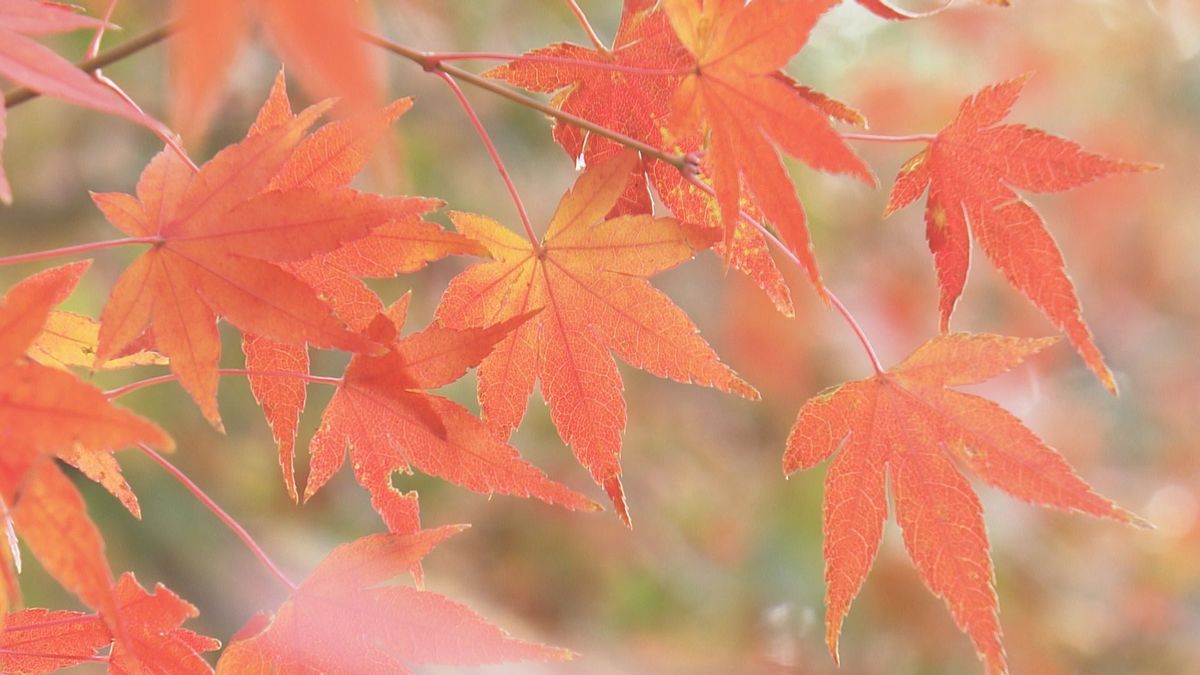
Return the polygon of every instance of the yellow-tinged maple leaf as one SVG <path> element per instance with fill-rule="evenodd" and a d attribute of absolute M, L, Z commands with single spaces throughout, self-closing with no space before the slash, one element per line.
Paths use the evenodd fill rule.
<path fill-rule="evenodd" d="M 636 157 L 629 152 L 587 169 L 562 200 L 538 248 L 488 217 L 456 212 L 450 216 L 459 231 L 486 247 L 495 261 L 473 266 L 452 280 L 436 313 L 440 323 L 461 329 L 487 326 L 538 309 L 543 310 L 503 339 L 480 366 L 479 394 L 486 422 L 496 434 L 506 438 L 520 423 L 537 380 L 559 434 L 607 493 L 626 524 L 629 518 L 621 485 L 619 458 L 626 414 L 621 381 L 611 351 L 631 365 L 662 377 L 709 386 L 756 400 L 758 393 L 721 362 L 685 313 L 645 279 L 693 257 L 686 231 L 674 220 L 641 215 L 620 217 L 600 222 L 621 196 Z"/>
<path fill-rule="evenodd" d="M 167 358 L 149 349 L 136 349 L 129 353 L 99 363 L 96 358 L 100 328 L 99 322 L 89 317 L 65 311 L 51 311 L 42 330 L 30 347 L 27 354 L 35 362 L 65 370 L 74 367 L 92 370 L 114 370 L 140 366 L 169 364 Z"/>
<path fill-rule="evenodd" d="M 93 195 L 96 203 L 115 226 L 132 236 L 145 239 L 152 247 L 123 273 L 101 315 L 98 359 L 108 360 L 151 327 L 156 348 L 170 359 L 171 368 L 213 425 L 220 426 L 216 395 L 220 349 L 216 321 L 219 315 L 246 332 L 300 347 L 306 344 L 356 351 L 374 349 L 375 345 L 347 329 L 317 292 L 285 265 L 304 262 L 397 221 L 411 219 L 414 209 L 410 198 L 386 198 L 345 188 L 306 183 L 303 174 L 280 183 L 324 147 L 320 144 L 296 146 L 327 105 L 314 106 L 267 130 L 251 131 L 245 140 L 227 148 L 194 173 L 174 153 L 163 151 L 149 165 L 138 182 L 137 197 L 115 193 Z"/>
<path fill-rule="evenodd" d="M 336 548 L 298 588 L 260 632 L 232 642 L 218 662 L 217 673 L 236 675 L 327 673 L 331 675 L 409 673 L 413 666 L 430 665 L 471 666 L 520 661 L 557 661 L 571 658 L 571 652 L 515 639 L 468 608 L 441 595 L 404 586 L 382 584 L 414 568 L 433 547 L 464 528 L 453 526 L 401 535 L 387 534 L 372 535 Z"/>
<path fill-rule="evenodd" d="M 1112 174 L 1154 170 L 1155 165 L 1117 160 L 1086 152 L 1075 142 L 1021 125 L 998 124 L 1013 108 L 1028 78 L 1021 77 L 984 88 L 963 102 L 956 118 L 921 152 L 902 166 L 885 210 L 885 217 L 915 200 L 929 189 L 925 215 L 926 235 L 937 271 L 942 332 L 948 332 L 950 318 L 965 283 L 970 263 L 970 233 L 1009 282 L 1031 300 L 1068 338 L 1089 367 L 1114 395 L 1118 388 L 1083 318 L 1074 287 L 1065 271 L 1062 254 L 1038 213 L 1013 188 L 1039 192 L 1065 191 Z"/>
<path fill-rule="evenodd" d="M 869 571 L 881 539 L 890 491 L 906 549 L 925 585 L 946 603 L 957 625 L 968 634 L 990 673 L 1006 672 L 988 544 L 979 499 L 956 465 L 964 465 L 985 482 L 1016 497 L 1037 504 L 1144 526 L 1142 520 L 1091 490 L 1062 457 L 1011 414 L 989 400 L 949 388 L 981 382 L 1007 371 L 1055 341 L 1051 339 L 1023 339 L 984 334 L 954 333 L 935 337 L 890 371 L 829 390 L 803 405 L 789 436 L 783 463 L 785 475 L 814 466 L 837 453 L 827 473 L 823 529 L 826 570 L 827 642 L 835 660 L 842 621 Z"/>

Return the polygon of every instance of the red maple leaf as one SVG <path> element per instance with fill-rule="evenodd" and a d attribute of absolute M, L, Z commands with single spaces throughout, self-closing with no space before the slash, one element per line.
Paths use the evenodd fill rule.
<path fill-rule="evenodd" d="M 812 467 L 837 453 L 827 473 L 823 530 L 826 567 L 827 643 L 836 661 L 840 627 L 870 568 L 882 537 L 890 491 L 906 549 L 926 587 L 945 601 L 957 625 L 969 635 L 989 672 L 1006 672 L 988 544 L 979 498 L 955 465 L 961 463 L 990 485 L 1031 503 L 1139 524 L 1143 521 L 1095 493 L 1054 449 L 1050 448 L 1014 416 L 987 399 L 949 388 L 987 380 L 1012 368 L 1054 341 L 956 333 L 933 338 L 891 371 L 833 388 L 804 404 L 790 433 L 783 464 L 785 474 Z"/>
<path fill-rule="evenodd" d="M 243 675 L 275 673 L 317 673 L 341 674 L 410 673 L 413 666 L 428 665 L 470 666 L 519 661 L 550 661 L 571 658 L 569 651 L 516 640 L 466 607 L 435 593 L 403 586 L 383 584 L 413 568 L 437 544 L 464 528 L 445 527 L 402 535 L 376 534 L 336 548 L 293 593 L 265 628 L 253 636 L 234 641 L 221 656 L 216 672 Z"/>
<path fill-rule="evenodd" d="M 1038 213 L 1013 188 L 1039 192 L 1064 191 L 1112 174 L 1153 170 L 1154 165 L 1121 161 L 1086 152 L 1072 141 L 1021 125 L 999 124 L 1015 104 L 1027 80 L 1026 76 L 987 87 L 964 101 L 955 120 L 940 132 L 926 149 L 902 166 L 884 213 L 886 217 L 929 191 L 925 215 L 926 235 L 939 277 L 941 332 L 949 331 L 949 319 L 964 287 L 970 263 L 970 233 L 1009 282 L 1029 298 L 1066 335 L 1087 364 L 1111 392 L 1116 393 L 1116 383 L 1082 318 L 1079 301 L 1065 269 L 1061 252 Z"/>
<path fill-rule="evenodd" d="M 119 279 L 102 314 L 98 359 L 107 361 L 151 327 L 156 348 L 170 358 L 170 366 L 213 424 L 220 426 L 216 397 L 220 348 L 215 320 L 221 315 L 246 332 L 298 346 L 308 344 L 352 350 L 373 349 L 373 344 L 347 329 L 314 290 L 285 265 L 301 263 L 398 220 L 412 219 L 414 208 L 409 198 L 386 198 L 342 187 L 311 185 L 301 180 L 312 163 L 313 144 L 296 151 L 301 138 L 327 105 L 317 105 L 268 130 L 252 131 L 245 140 L 227 148 L 193 174 L 174 153 L 162 152 L 150 163 L 139 181 L 137 198 L 120 193 L 94 194 L 94 200 L 112 223 L 129 235 L 146 239 L 153 247 L 129 267 Z"/>
<path fill-rule="evenodd" d="M 520 424 L 537 380 L 558 432 L 613 502 L 620 517 L 629 523 L 620 476 L 619 456 L 626 415 L 621 378 L 609 352 L 615 352 L 630 365 L 673 380 L 705 385 L 753 399 L 759 394 L 719 360 L 687 315 L 644 279 L 693 257 L 686 230 L 675 221 L 643 215 L 624 216 L 600 222 L 618 200 L 637 157 L 630 152 L 588 169 L 562 200 L 538 248 L 491 219 L 473 214 L 451 213 L 457 230 L 486 247 L 495 261 L 474 266 L 452 280 L 437 311 L 438 320 L 451 328 L 479 328 L 541 308 L 542 312 L 513 331 L 480 365 L 479 395 L 486 421 L 494 432 L 506 438 Z"/>

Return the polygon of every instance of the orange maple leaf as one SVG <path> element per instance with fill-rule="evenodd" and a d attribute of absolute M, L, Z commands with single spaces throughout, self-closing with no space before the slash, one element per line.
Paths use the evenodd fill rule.
<path fill-rule="evenodd" d="M 365 277 L 384 278 L 417 271 L 428 263 L 450 255 L 486 253 L 478 244 L 422 219 L 423 215 L 443 205 L 437 200 L 412 196 L 392 210 L 391 220 L 365 237 L 345 243 L 336 250 L 301 261 L 281 265 L 313 288 L 331 307 L 335 315 L 356 331 L 364 331 L 384 308 L 377 295 L 360 280 Z M 385 129 L 411 107 L 411 99 L 402 99 L 381 110 L 329 124 L 302 141 L 290 160 L 272 181 L 270 189 L 331 188 L 347 185 L 362 168 Z M 305 406 L 307 387 L 302 379 L 251 374 L 249 379 L 254 395 L 262 407 L 276 441 L 285 484 L 291 498 L 298 499 L 294 475 L 294 450 L 299 417 Z M 251 334 L 242 335 L 247 369 L 268 372 L 309 372 L 308 348 Z M 253 127 L 252 133 L 263 133 L 294 120 L 282 70 Z"/>
<path fill-rule="evenodd" d="M 49 48 L 34 40 L 31 36 L 63 33 L 85 28 L 96 28 L 106 25 L 103 21 L 78 14 L 74 8 L 64 4 L 43 2 L 39 0 L 5 0 L 0 6 L 0 75 L 32 90 L 73 104 L 126 118 L 154 130 L 162 126 L 110 89 Z M 9 204 L 13 198 L 3 167 L 0 163 L 0 203 Z M 6 134 L 6 108 L 0 104 L 0 159 Z"/>
<path fill-rule="evenodd" d="M 689 259 L 694 255 L 685 231 L 676 221 L 643 215 L 625 216 L 600 222 L 621 196 L 636 157 L 628 152 L 587 170 L 562 200 L 538 249 L 495 221 L 479 215 L 452 212 L 451 218 L 459 231 L 486 247 L 496 261 L 473 266 L 452 280 L 437 310 L 437 320 L 450 327 L 463 329 L 487 326 L 541 308 L 542 312 L 514 330 L 480 365 L 479 396 L 487 423 L 494 432 L 506 438 L 520 424 L 537 379 L 559 434 L 611 499 L 621 519 L 629 523 L 620 477 L 619 457 L 626 413 L 621 380 L 610 350 L 635 367 L 682 382 L 692 382 L 755 399 L 759 394 L 719 360 L 687 315 L 644 279 Z"/>
<path fill-rule="evenodd" d="M 942 333 L 949 330 L 949 319 L 962 292 L 970 264 L 970 231 L 987 255 L 1013 286 L 1027 296 L 1069 339 L 1089 367 L 1113 394 L 1118 388 L 1083 318 L 1073 284 L 1065 272 L 1062 254 L 1038 213 L 1013 188 L 1042 192 L 1064 191 L 1112 174 L 1153 170 L 1155 165 L 1121 161 L 1086 152 L 1077 143 L 1027 126 L 998 124 L 1012 109 L 1028 77 L 1021 77 L 985 88 L 964 101 L 955 120 L 938 134 L 926 149 L 909 160 L 901 169 L 885 210 L 885 217 L 920 197 L 929 188 L 925 215 L 927 240 L 937 269 Z"/>
<path fill-rule="evenodd" d="M 174 0 L 174 14 L 182 30 L 172 41 L 170 56 L 173 94 L 170 98 L 175 127 L 187 139 L 203 132 L 219 99 L 222 83 L 230 66 L 250 36 L 254 23 L 261 22 L 282 60 L 290 65 L 317 98 L 338 96 L 356 106 L 374 104 L 380 97 L 379 71 L 359 32 L 368 10 L 356 0 L 323 0 L 319 2 L 298 2 L 294 0 Z"/>
<path fill-rule="evenodd" d="M 128 234 L 146 240 L 153 247 L 122 273 L 101 316 L 98 359 L 105 362 L 151 327 L 157 349 L 170 358 L 171 368 L 213 425 L 220 426 L 216 400 L 220 346 L 215 319 L 220 315 L 246 332 L 302 347 L 305 343 L 354 351 L 374 348 L 367 340 L 349 331 L 313 289 L 284 267 L 336 249 L 396 220 L 410 218 L 413 208 L 408 198 L 386 198 L 340 187 L 309 186 L 298 181 L 282 185 L 275 181 L 313 160 L 308 154 L 294 151 L 305 131 L 328 105 L 317 105 L 271 129 L 251 134 L 243 141 L 227 148 L 193 174 L 174 153 L 163 151 L 149 165 L 138 182 L 137 197 L 112 192 L 93 196 L 109 221 Z"/>
<path fill-rule="evenodd" d="M 55 611 L 39 608 L 34 608 L 12 613 L 7 618 L 7 623 L 0 635 L 0 670 L 6 673 L 47 673 L 64 669 L 93 660 L 97 651 L 109 645 L 112 641 L 111 634 L 103 620 L 96 615 L 72 611 Z"/>
<path fill-rule="evenodd" d="M 663 150 L 683 155 L 703 149 L 703 138 L 698 132 L 680 140 L 667 133 L 673 93 L 696 62 L 671 28 L 666 15 L 653 0 L 626 0 L 612 49 L 600 50 L 562 42 L 527 52 L 522 58 L 487 71 L 486 75 L 532 91 L 553 93 L 552 106 Z M 696 231 L 697 243 L 705 243 L 764 290 L 783 314 L 792 316 L 793 306 L 789 289 L 772 258 L 762 233 L 739 221 L 731 242 L 726 242 L 719 209 L 710 195 L 687 182 L 674 166 L 647 157 L 633 168 L 626 189 L 608 216 L 651 213 L 651 185 L 676 218 Z M 622 145 L 568 123 L 555 121 L 553 137 L 574 160 L 591 166 L 626 151 Z"/>
<path fill-rule="evenodd" d="M 218 662 L 217 672 L 244 675 L 275 673 L 408 673 L 417 665 L 471 666 L 518 661 L 550 661 L 571 658 L 569 651 L 516 640 L 466 607 L 437 594 L 408 587 L 382 584 L 413 568 L 436 545 L 464 528 L 445 527 L 402 535 L 378 533 L 338 547 L 305 580 L 260 633 L 231 643 Z"/>
<path fill-rule="evenodd" d="M 214 671 L 201 654 L 219 649 L 221 645 L 220 641 L 180 627 L 185 621 L 198 616 L 198 609 L 161 584 L 157 584 L 152 594 L 141 587 L 132 573 L 126 572 L 113 589 L 118 603 L 115 615 L 106 617 L 114 636 L 112 649 L 109 659 L 109 672 L 118 674 L 153 673 L 169 673 L 183 675 L 208 675 Z"/>
<path fill-rule="evenodd" d="M 0 637 L 0 665 L 5 673 L 37 673 L 50 672 L 93 661 L 107 661 L 109 673 L 121 674 L 148 673 L 211 674 L 213 670 L 200 654 L 220 648 L 219 641 L 179 627 L 183 622 L 198 615 L 197 609 L 159 583 L 153 594 L 145 592 L 132 573 L 125 573 L 112 590 L 113 605 L 97 614 L 39 609 L 29 609 L 12 614 Z M 97 656 L 97 651 L 112 646 L 107 658 Z"/>
<path fill-rule="evenodd" d="M 140 442 L 171 450 L 175 444 L 158 426 L 111 404 L 101 391 L 67 372 L 35 363 L 22 356 L 42 328 L 52 308 L 68 296 L 90 264 L 90 260 L 46 270 L 15 285 L 0 302 L 0 440 L 5 452 L 0 453 L 0 499 L 11 506 L 15 528 L 49 573 L 92 608 L 110 609 L 115 605 L 111 590 L 112 576 L 104 556 L 101 536 L 86 512 L 86 506 L 77 488 L 51 460 L 56 454 L 70 461 L 92 465 L 79 457 L 109 456 L 109 452 Z"/>
<path fill-rule="evenodd" d="M 869 570 L 881 540 L 890 490 L 907 551 L 925 585 L 946 603 L 957 625 L 968 634 L 989 672 L 1006 672 L 992 571 L 981 505 L 972 487 L 954 465 L 962 463 L 989 484 L 1031 503 L 1142 525 L 1142 520 L 1095 493 L 1071 468 L 1065 460 L 1011 414 L 989 400 L 948 388 L 987 380 L 1014 367 L 1055 340 L 1023 339 L 984 334 L 954 333 L 933 338 L 892 370 L 829 390 L 803 405 L 789 436 L 783 466 L 785 474 L 813 467 L 838 452 L 827 473 L 823 530 L 826 567 L 827 643 L 836 661 L 840 627 Z"/>
<path fill-rule="evenodd" d="M 485 328 L 452 329 L 437 325 L 403 338 L 398 337 L 404 323 L 410 295 L 406 295 L 373 323 L 371 337 L 391 347 L 384 356 L 355 355 L 352 359 L 339 386 L 322 417 L 321 426 L 310 442 L 310 472 L 304 498 L 309 499 L 341 468 L 348 449 L 357 480 L 370 492 L 373 504 L 392 532 L 407 533 L 420 529 L 416 493 L 401 493 L 392 487 L 392 475 L 411 466 L 477 492 L 533 497 L 574 510 L 596 510 L 600 507 L 578 493 L 547 478 L 539 469 L 523 461 L 514 448 L 490 434 L 480 421 L 455 402 L 420 391 L 438 388 L 457 380 L 530 317 L 524 314 Z"/>
<path fill-rule="evenodd" d="M 811 247 L 805 213 L 776 147 L 819 170 L 852 175 L 873 186 L 876 180 L 870 170 L 847 146 L 830 124 L 827 112 L 810 101 L 780 70 L 802 48 L 819 17 L 838 0 L 757 0 L 748 4 L 739 0 L 665 0 L 662 5 L 678 37 L 694 57 L 695 71 L 681 80 L 672 103 L 671 129 L 684 136 L 706 126 L 710 134 L 706 159 L 724 226 L 726 244 L 732 242 L 739 215 L 743 183 L 761 211 L 800 260 L 818 292 L 825 293 Z"/>

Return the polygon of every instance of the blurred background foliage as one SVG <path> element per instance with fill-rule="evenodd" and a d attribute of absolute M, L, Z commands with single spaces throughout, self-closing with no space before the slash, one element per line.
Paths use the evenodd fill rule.
<path fill-rule="evenodd" d="M 1150 533 L 1028 507 L 980 485 L 994 556 L 1006 643 L 1014 673 L 1200 672 L 1200 242 L 1200 3 L 1190 0 L 1017 0 L 1007 10 L 962 5 L 931 20 L 886 24 L 849 2 L 827 15 L 791 68 L 800 79 L 864 111 L 877 133 L 933 133 L 953 117 L 960 100 L 984 85 L 1030 71 L 1036 74 L 1012 119 L 1076 139 L 1092 150 L 1166 165 L 1159 173 L 1106 180 L 1072 193 L 1033 199 L 1060 243 L 1097 339 L 1117 373 L 1123 396 L 1110 399 L 1066 346 L 980 389 L 1012 410 L 1064 454 L 1095 487 L 1158 525 Z M 427 561 L 427 587 L 468 603 L 519 636 L 570 647 L 583 656 L 568 666 L 499 668 L 493 672 L 835 672 L 823 644 L 821 513 L 823 467 L 784 482 L 779 466 L 785 435 L 802 401 L 828 386 L 870 374 L 855 339 L 794 274 L 797 317 L 786 320 L 745 280 L 705 254 L 656 281 L 690 313 L 721 355 L 765 394 L 759 405 L 623 369 L 631 414 L 622 457 L 635 529 L 628 532 L 612 514 L 580 515 L 517 499 L 483 497 L 419 476 L 397 477 L 397 486 L 420 491 L 425 524 L 473 523 Z M 304 507 L 287 500 L 270 435 L 243 379 L 227 377 L 220 389 L 228 436 L 216 434 L 174 383 L 139 392 L 124 402 L 165 426 L 180 443 L 173 460 L 246 526 L 289 573 L 300 578 L 335 545 L 382 528 L 366 497 L 345 471 Z M 866 144 L 860 150 L 881 177 L 881 191 L 792 165 L 827 281 L 858 314 L 887 364 L 901 358 L 936 331 L 934 276 L 918 207 L 879 220 L 895 171 L 917 148 Z M 118 120 L 42 99 L 11 111 L 5 158 L 17 202 L 0 213 L 0 255 L 116 237 L 87 197 L 87 191 L 130 190 L 158 144 L 147 132 Z M 134 570 L 144 583 L 163 581 L 202 609 L 194 628 L 225 640 L 253 613 L 279 604 L 283 593 L 238 541 L 173 481 L 140 455 L 119 455 L 145 510 L 140 523 L 87 481 L 79 481 L 106 538 L 114 570 Z M 515 225 L 515 212 L 482 147 L 443 85 L 409 63 L 380 58 L 393 95 L 418 99 L 361 185 L 387 193 L 430 195 Z M 969 643 L 917 579 L 891 524 L 874 570 L 850 615 L 842 643 L 843 673 L 959 673 L 979 670 Z M 380 31 L 419 49 L 517 52 L 559 40 L 587 40 L 559 0 L 390 0 L 377 4 Z M 542 227 L 576 174 L 540 115 L 479 92 L 467 91 L 495 138 L 536 223 Z M 986 264 L 974 268 L 954 328 L 1032 336 L 1052 333 L 1050 325 Z M 214 132 L 192 152 L 199 162 L 244 134 L 278 67 L 268 49 L 243 52 Z M 552 476 L 601 499 L 555 434 L 544 405 L 534 403 L 513 444 Z M 426 324 L 448 279 L 472 261 L 452 260 L 375 286 L 387 302 L 413 289 L 412 327 Z M 105 70 L 154 115 L 165 111 L 164 49 L 158 46 Z M 132 251 L 103 252 L 68 307 L 95 316 Z M 163 22 L 166 2 L 124 0 L 109 46 Z M 71 607 L 75 604 L 30 561 L 21 577 L 30 606 Z M 621 6 L 616 0 L 581 1 L 602 36 L 612 37 Z M 329 392 L 314 385 L 299 447 L 314 428 Z M 88 36 L 80 33 L 51 42 L 65 54 L 82 55 Z M 239 366 L 238 336 L 225 328 L 224 365 Z M 345 357 L 323 353 L 316 372 L 339 375 Z M 471 376 L 446 393 L 474 407 Z M 3 287 L 37 268 L 0 268 Z M 148 374 L 96 375 L 100 387 Z"/>

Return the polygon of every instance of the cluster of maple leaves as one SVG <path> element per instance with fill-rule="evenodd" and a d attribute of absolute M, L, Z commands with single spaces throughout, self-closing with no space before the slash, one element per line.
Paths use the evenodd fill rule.
<path fill-rule="evenodd" d="M 776 240 L 805 271 L 817 295 L 835 302 L 821 278 L 804 210 L 780 154 L 875 185 L 874 173 L 850 148 L 835 124 L 865 125 L 857 111 L 795 81 L 782 71 L 834 0 L 626 0 L 613 47 L 556 43 L 491 70 L 488 77 L 551 96 L 553 107 L 615 133 L 604 137 L 558 119 L 552 135 L 568 154 L 588 167 L 561 201 L 541 240 L 526 238 L 484 215 L 450 212 L 454 232 L 423 219 L 443 204 L 434 198 L 380 196 L 348 187 L 390 125 L 412 106 L 407 98 L 384 106 L 353 1 L 306 3 L 281 0 L 177 1 L 184 28 L 173 40 L 176 127 L 199 135 L 212 111 L 223 73 L 257 17 L 268 30 L 281 56 L 314 92 L 340 91 L 350 112 L 312 132 L 331 101 L 293 112 L 281 73 L 247 136 L 197 168 L 174 146 L 151 159 L 132 193 L 92 194 L 97 208 L 131 243 L 150 247 L 117 280 L 98 321 L 54 310 L 88 271 L 87 261 L 45 270 L 10 288 L 0 305 L 0 486 L 11 541 L 20 536 L 50 574 L 94 612 L 6 609 L 19 595 L 13 570 L 17 548 L 5 554 L 0 665 L 5 672 L 44 672 L 104 656 L 113 672 L 209 672 L 202 654 L 220 643 L 180 627 L 197 610 L 160 585 L 150 594 L 128 573 L 114 582 L 99 533 L 57 458 L 104 486 L 136 516 L 140 508 L 111 453 L 129 447 L 173 449 L 166 431 L 123 408 L 72 371 L 164 365 L 218 429 L 219 319 L 241 330 L 246 374 L 276 438 L 285 487 L 294 499 L 312 497 L 349 459 L 388 530 L 336 548 L 274 614 L 253 618 L 219 658 L 218 672 L 393 672 L 418 663 L 469 664 L 568 657 L 565 651 L 514 640 L 461 605 L 433 593 L 384 583 L 419 568 L 428 551 L 461 528 L 422 529 L 416 495 L 395 490 L 391 476 L 415 468 L 476 492 L 531 497 L 572 510 L 599 510 L 600 506 L 525 462 L 509 442 L 538 383 L 555 428 L 628 525 L 619 454 L 627 413 L 614 357 L 656 375 L 756 399 L 758 392 L 721 361 L 686 314 L 647 280 L 710 248 L 754 281 L 786 315 L 792 298 L 768 247 Z M 1054 341 L 950 332 L 949 322 L 969 270 L 971 237 L 1012 284 L 1045 313 L 1109 390 L 1117 387 L 1085 323 L 1060 253 L 1037 212 L 1014 190 L 1062 191 L 1107 175 L 1153 168 L 1090 154 L 1068 139 L 1003 122 L 1026 82 L 1020 76 L 977 92 L 899 173 L 885 216 L 927 194 L 925 220 L 940 291 L 940 333 L 893 369 L 828 390 L 803 405 L 786 444 L 785 474 L 834 458 L 827 474 L 824 519 L 828 646 L 836 659 L 839 629 L 880 545 L 889 489 L 906 548 L 926 586 L 943 599 L 990 672 L 1006 670 L 981 505 L 959 467 L 1025 501 L 1136 524 L 1142 521 L 1093 492 L 1057 453 L 999 405 L 953 389 L 1004 373 Z M 36 91 L 156 127 L 123 97 L 29 37 L 106 24 L 39 0 L 0 0 L 0 73 Z M 386 308 L 362 280 L 411 272 L 452 254 L 485 258 L 450 281 L 430 327 L 402 336 L 409 296 Z M 311 469 L 301 492 L 292 467 L 307 387 L 314 379 L 337 387 L 308 446 Z M 478 367 L 481 416 L 430 392 Z M 353 357 L 340 379 L 310 376 L 309 347 L 350 351 Z M 880 0 L 859 2 L 885 19 L 916 18 Z M 632 152 L 620 138 L 643 143 L 661 155 Z M 652 192 L 672 215 L 655 217 Z M 0 199 L 13 197 L 0 172 Z M 663 157 L 687 157 L 683 170 Z"/>

